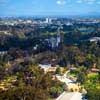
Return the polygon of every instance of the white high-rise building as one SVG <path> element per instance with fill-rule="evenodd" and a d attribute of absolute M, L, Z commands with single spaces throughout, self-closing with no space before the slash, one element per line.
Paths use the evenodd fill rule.
<path fill-rule="evenodd" d="M 48 23 L 52 23 L 52 19 L 50 18 L 46 18 L 46 21 L 44 22 Z"/>

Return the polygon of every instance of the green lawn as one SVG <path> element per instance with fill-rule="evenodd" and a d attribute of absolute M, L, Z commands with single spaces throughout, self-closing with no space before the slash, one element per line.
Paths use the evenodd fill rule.
<path fill-rule="evenodd" d="M 84 84 L 85 87 L 89 87 L 98 88 L 100 89 L 100 83 L 98 81 L 98 74 L 94 73 L 90 73 L 89 75 L 88 73 L 88 77 L 85 83 Z"/>
<path fill-rule="evenodd" d="M 74 77 L 78 75 L 78 71 L 76 70 L 71 70 L 69 74 L 70 77 Z"/>
<path fill-rule="evenodd" d="M 94 78 L 98 77 L 98 74 L 96 73 L 92 73 L 88 74 L 89 79 L 90 78 Z"/>

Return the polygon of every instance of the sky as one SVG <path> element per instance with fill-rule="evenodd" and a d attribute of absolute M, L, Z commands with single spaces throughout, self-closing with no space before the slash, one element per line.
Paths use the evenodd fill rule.
<path fill-rule="evenodd" d="M 0 0 L 0 16 L 26 16 L 43 15 L 63 15 L 61 16 L 66 15 L 85 15 L 85 14 L 87 15 L 91 13 L 97 14 L 100 13 L 100 0 Z"/>

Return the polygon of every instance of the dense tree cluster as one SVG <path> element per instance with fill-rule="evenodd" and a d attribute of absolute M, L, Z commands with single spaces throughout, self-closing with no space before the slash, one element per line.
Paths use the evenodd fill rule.
<path fill-rule="evenodd" d="M 6 35 L 0 34 L 0 52 L 1 50 L 0 59 L 0 82 L 4 81 L 7 78 L 15 76 L 17 77 L 15 81 L 14 82 L 10 82 L 11 86 L 7 87 L 7 90 L 0 90 L 0 100 L 47 100 L 50 98 L 56 98 L 60 94 L 66 89 L 65 84 L 62 83 L 57 80 L 53 80 L 52 76 L 50 73 L 44 74 L 43 70 L 39 68 L 36 64 L 43 63 L 51 63 L 53 66 L 58 65 L 62 67 L 66 67 L 69 65 L 75 65 L 73 66 L 79 69 L 74 73 L 77 73 L 77 82 L 81 83 L 82 85 L 85 84 L 88 79 L 88 77 L 87 73 L 92 69 L 95 63 L 95 67 L 99 69 L 100 69 L 100 44 L 99 40 L 98 42 L 91 43 L 87 40 L 91 38 L 91 37 L 100 36 L 99 24 L 89 25 L 81 24 L 77 24 L 66 26 L 68 25 L 63 25 L 63 29 L 61 30 L 63 41 L 59 47 L 54 49 L 51 49 L 50 44 L 46 41 L 44 40 L 49 39 L 53 36 L 55 37 L 55 34 L 57 30 L 57 28 L 52 29 L 52 24 L 51 26 L 47 26 L 44 28 L 35 27 L 34 32 L 32 26 L 18 25 L 11 27 L 13 26 L 0 26 L 0 30 L 11 30 L 12 35 Z M 87 93 L 86 97 L 90 100 L 100 100 L 100 89 L 96 88 L 94 88 L 86 87 L 87 91 Z M 100 81 L 100 72 L 97 74 L 99 74 L 97 78 L 93 80 L 94 79 L 90 79 L 89 81 L 94 83 L 95 82 L 99 83 Z M 59 66 L 55 74 L 61 74 L 61 71 Z M 87 32 L 80 30 L 86 28 Z M 2 51 L 8 51 L 2 55 Z M 56 24 L 55 27 L 57 27 Z M 36 50 L 34 48 L 35 46 Z"/>
<path fill-rule="evenodd" d="M 90 100 L 100 100 L 100 89 L 94 89 L 96 88 L 92 89 L 94 88 L 89 88 L 88 90 L 87 88 L 87 93 L 86 97 Z"/>
<path fill-rule="evenodd" d="M 58 81 L 55 79 L 54 81 L 53 79 L 51 75 L 52 74 L 46 73 L 48 74 L 44 74 L 44 71 L 38 67 L 33 65 L 28 66 L 25 70 L 20 72 L 14 73 L 15 76 L 17 76 L 16 81 L 12 82 L 11 86 L 14 86 L 11 88 L 9 87 L 8 89 L 3 91 L 4 90 L 0 90 L 0 100 L 48 100 L 50 98 L 55 98 L 64 91 L 65 85 L 65 84 Z M 13 77 L 13 74 L 9 74 L 12 75 Z"/>

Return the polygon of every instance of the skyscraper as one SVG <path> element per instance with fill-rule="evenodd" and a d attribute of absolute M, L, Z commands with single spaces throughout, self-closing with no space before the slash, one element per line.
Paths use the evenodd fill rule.
<path fill-rule="evenodd" d="M 52 22 L 52 19 L 50 18 L 46 18 L 45 22 L 49 24 L 53 23 Z"/>

